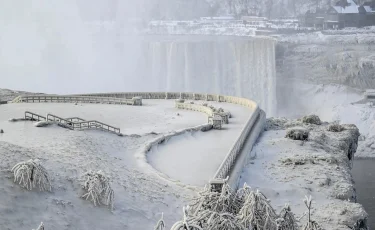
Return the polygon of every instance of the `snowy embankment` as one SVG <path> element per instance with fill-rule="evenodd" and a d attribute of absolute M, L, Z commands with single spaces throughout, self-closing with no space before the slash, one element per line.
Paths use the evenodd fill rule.
<path fill-rule="evenodd" d="M 270 118 L 267 122 L 266 130 L 251 152 L 251 158 L 244 170 L 242 177 L 242 183 L 246 183 L 254 189 L 259 189 L 271 200 L 271 204 L 279 211 L 284 207 L 285 203 L 289 203 L 298 220 L 303 217 L 306 208 L 302 201 L 305 195 L 310 195 L 314 198 L 312 219 L 318 222 L 325 230 L 336 230 L 351 229 L 356 225 L 366 224 L 367 214 L 360 204 L 354 203 L 356 196 L 351 174 L 351 160 L 356 149 L 359 135 L 358 129 L 352 125 L 343 125 L 344 130 L 340 132 L 334 132 L 328 131 L 329 124 L 316 125 L 304 123 L 296 120 L 278 119 Z M 297 128 L 304 129 L 309 133 L 306 141 L 292 140 L 285 137 L 288 128 Z M 304 218 L 300 222 L 305 223 Z"/>

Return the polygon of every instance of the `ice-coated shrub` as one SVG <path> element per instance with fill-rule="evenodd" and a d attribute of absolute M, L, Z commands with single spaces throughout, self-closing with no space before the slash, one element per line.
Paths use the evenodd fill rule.
<path fill-rule="evenodd" d="M 277 230 L 297 230 L 297 222 L 293 213 L 292 212 L 290 207 L 289 204 L 285 204 L 284 208 L 281 211 L 279 215 L 279 217 L 276 221 L 277 225 Z"/>
<path fill-rule="evenodd" d="M 322 123 L 320 119 L 317 115 L 316 115 L 309 115 L 302 117 L 302 122 L 308 124 L 322 125 L 320 124 Z"/>
<path fill-rule="evenodd" d="M 11 170 L 14 174 L 14 182 L 19 184 L 22 187 L 31 190 L 38 187 L 40 191 L 52 191 L 52 188 L 48 173 L 44 167 L 43 167 L 38 159 L 30 159 L 30 160 L 18 163 Z"/>
<path fill-rule="evenodd" d="M 304 202 L 308 210 L 308 220 L 305 225 L 304 225 L 302 229 L 305 230 L 321 230 L 321 228 L 318 223 L 312 220 L 311 217 L 312 202 L 312 198 L 310 195 L 309 197 L 305 196 Z"/>
<path fill-rule="evenodd" d="M 295 128 L 291 128 L 287 130 L 286 135 L 285 137 L 294 140 L 300 140 L 304 141 L 308 139 L 309 135 L 309 131 L 308 130 L 303 128 L 298 128 L 299 127 Z"/>
<path fill-rule="evenodd" d="M 164 230 L 165 228 L 165 223 L 163 219 L 163 212 L 160 220 L 159 220 L 154 228 L 154 230 Z"/>
<path fill-rule="evenodd" d="M 327 131 L 334 132 L 341 132 L 345 130 L 345 129 L 342 125 L 338 124 L 332 124 L 328 126 Z"/>
<path fill-rule="evenodd" d="M 3 129 L 0 129 L 0 133 L 4 133 Z"/>
<path fill-rule="evenodd" d="M 32 229 L 35 230 L 44 230 L 45 228 L 44 229 L 44 224 L 42 221 L 41 223 L 38 227 L 37 229 Z"/>
<path fill-rule="evenodd" d="M 267 199 L 262 193 L 258 191 L 252 191 L 245 196 L 245 201 L 239 213 L 238 219 L 244 226 L 247 229 L 256 227 L 256 229 L 263 230 L 276 230 L 277 228 L 276 220 L 278 216 L 270 204 L 270 200 Z"/>
<path fill-rule="evenodd" d="M 294 216 L 288 205 L 281 212 L 278 216 L 271 205 L 269 200 L 259 191 L 252 191 L 250 187 L 245 184 L 243 187 L 236 192 L 232 191 L 229 185 L 225 182 L 220 193 L 215 189 L 213 192 L 208 185 L 200 192 L 198 197 L 194 199 L 191 205 L 183 209 L 184 216 L 183 220 L 174 224 L 171 230 L 184 230 L 188 229 L 193 230 L 246 230 L 250 229 L 263 230 L 294 230 L 296 225 Z"/>
<path fill-rule="evenodd" d="M 86 193 L 81 197 L 85 199 L 93 202 L 95 206 L 103 204 L 104 205 L 109 206 L 110 209 L 113 210 L 114 200 L 114 192 L 110 184 L 110 178 L 105 175 L 101 170 L 100 170 L 96 172 L 90 171 L 86 173 L 85 173 L 82 180 L 83 182 L 82 186 Z"/>

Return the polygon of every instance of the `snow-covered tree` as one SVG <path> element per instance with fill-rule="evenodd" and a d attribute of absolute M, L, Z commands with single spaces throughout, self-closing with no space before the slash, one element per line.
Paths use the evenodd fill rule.
<path fill-rule="evenodd" d="M 82 186 L 86 193 L 81 197 L 87 200 L 89 199 L 93 202 L 95 206 L 97 205 L 101 205 L 101 204 L 109 206 L 111 210 L 113 210 L 114 200 L 114 192 L 110 184 L 110 178 L 105 175 L 102 171 L 99 171 L 95 172 L 92 171 L 85 173 L 82 180 L 83 182 Z"/>
<path fill-rule="evenodd" d="M 22 187 L 31 190 L 38 187 L 40 191 L 51 191 L 52 187 L 49 176 L 47 170 L 43 167 L 38 159 L 30 159 L 30 160 L 18 163 L 11 170 L 14 175 L 14 182 L 19 184 Z"/>

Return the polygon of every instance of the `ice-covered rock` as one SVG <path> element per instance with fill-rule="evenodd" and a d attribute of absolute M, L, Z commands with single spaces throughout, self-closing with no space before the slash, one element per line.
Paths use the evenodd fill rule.
<path fill-rule="evenodd" d="M 330 132 L 327 128 L 337 123 L 324 123 L 320 121 L 322 125 L 316 125 L 318 119 L 311 119 L 312 122 L 302 122 L 303 119 L 269 118 L 267 121 L 265 131 L 258 142 L 253 148 L 250 159 L 252 164 L 245 167 L 241 182 L 247 182 L 249 186 L 259 188 L 271 200 L 271 204 L 275 207 L 282 207 L 286 201 L 290 204 L 297 218 L 304 215 L 305 210 L 300 205 L 301 198 L 295 196 L 312 195 L 315 201 L 312 217 L 324 229 L 337 230 L 361 229 L 356 226 L 367 226 L 368 215 L 360 204 L 356 204 L 356 194 L 351 173 L 351 162 L 357 149 L 360 134 L 358 128 L 354 125 L 342 124 L 342 132 Z M 308 141 L 293 141 L 285 137 L 285 135 L 297 136 L 291 130 L 301 135 L 304 132 L 296 132 L 303 130 L 309 133 Z"/>

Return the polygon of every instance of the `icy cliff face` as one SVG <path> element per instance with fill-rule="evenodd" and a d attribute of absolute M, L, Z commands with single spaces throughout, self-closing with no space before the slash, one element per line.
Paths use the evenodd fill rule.
<path fill-rule="evenodd" d="M 177 91 L 198 92 L 230 95 L 250 98 L 258 102 L 262 108 L 269 114 L 274 113 L 276 105 L 275 62 L 275 41 L 267 38 L 233 38 L 233 37 L 218 39 L 202 36 L 196 37 L 190 36 L 188 39 L 179 37 L 174 39 L 167 40 L 146 41 L 143 45 L 143 54 L 139 61 L 140 65 L 146 66 L 139 69 L 143 71 L 141 81 L 148 84 L 143 86 L 143 90 L 156 91 Z"/>

